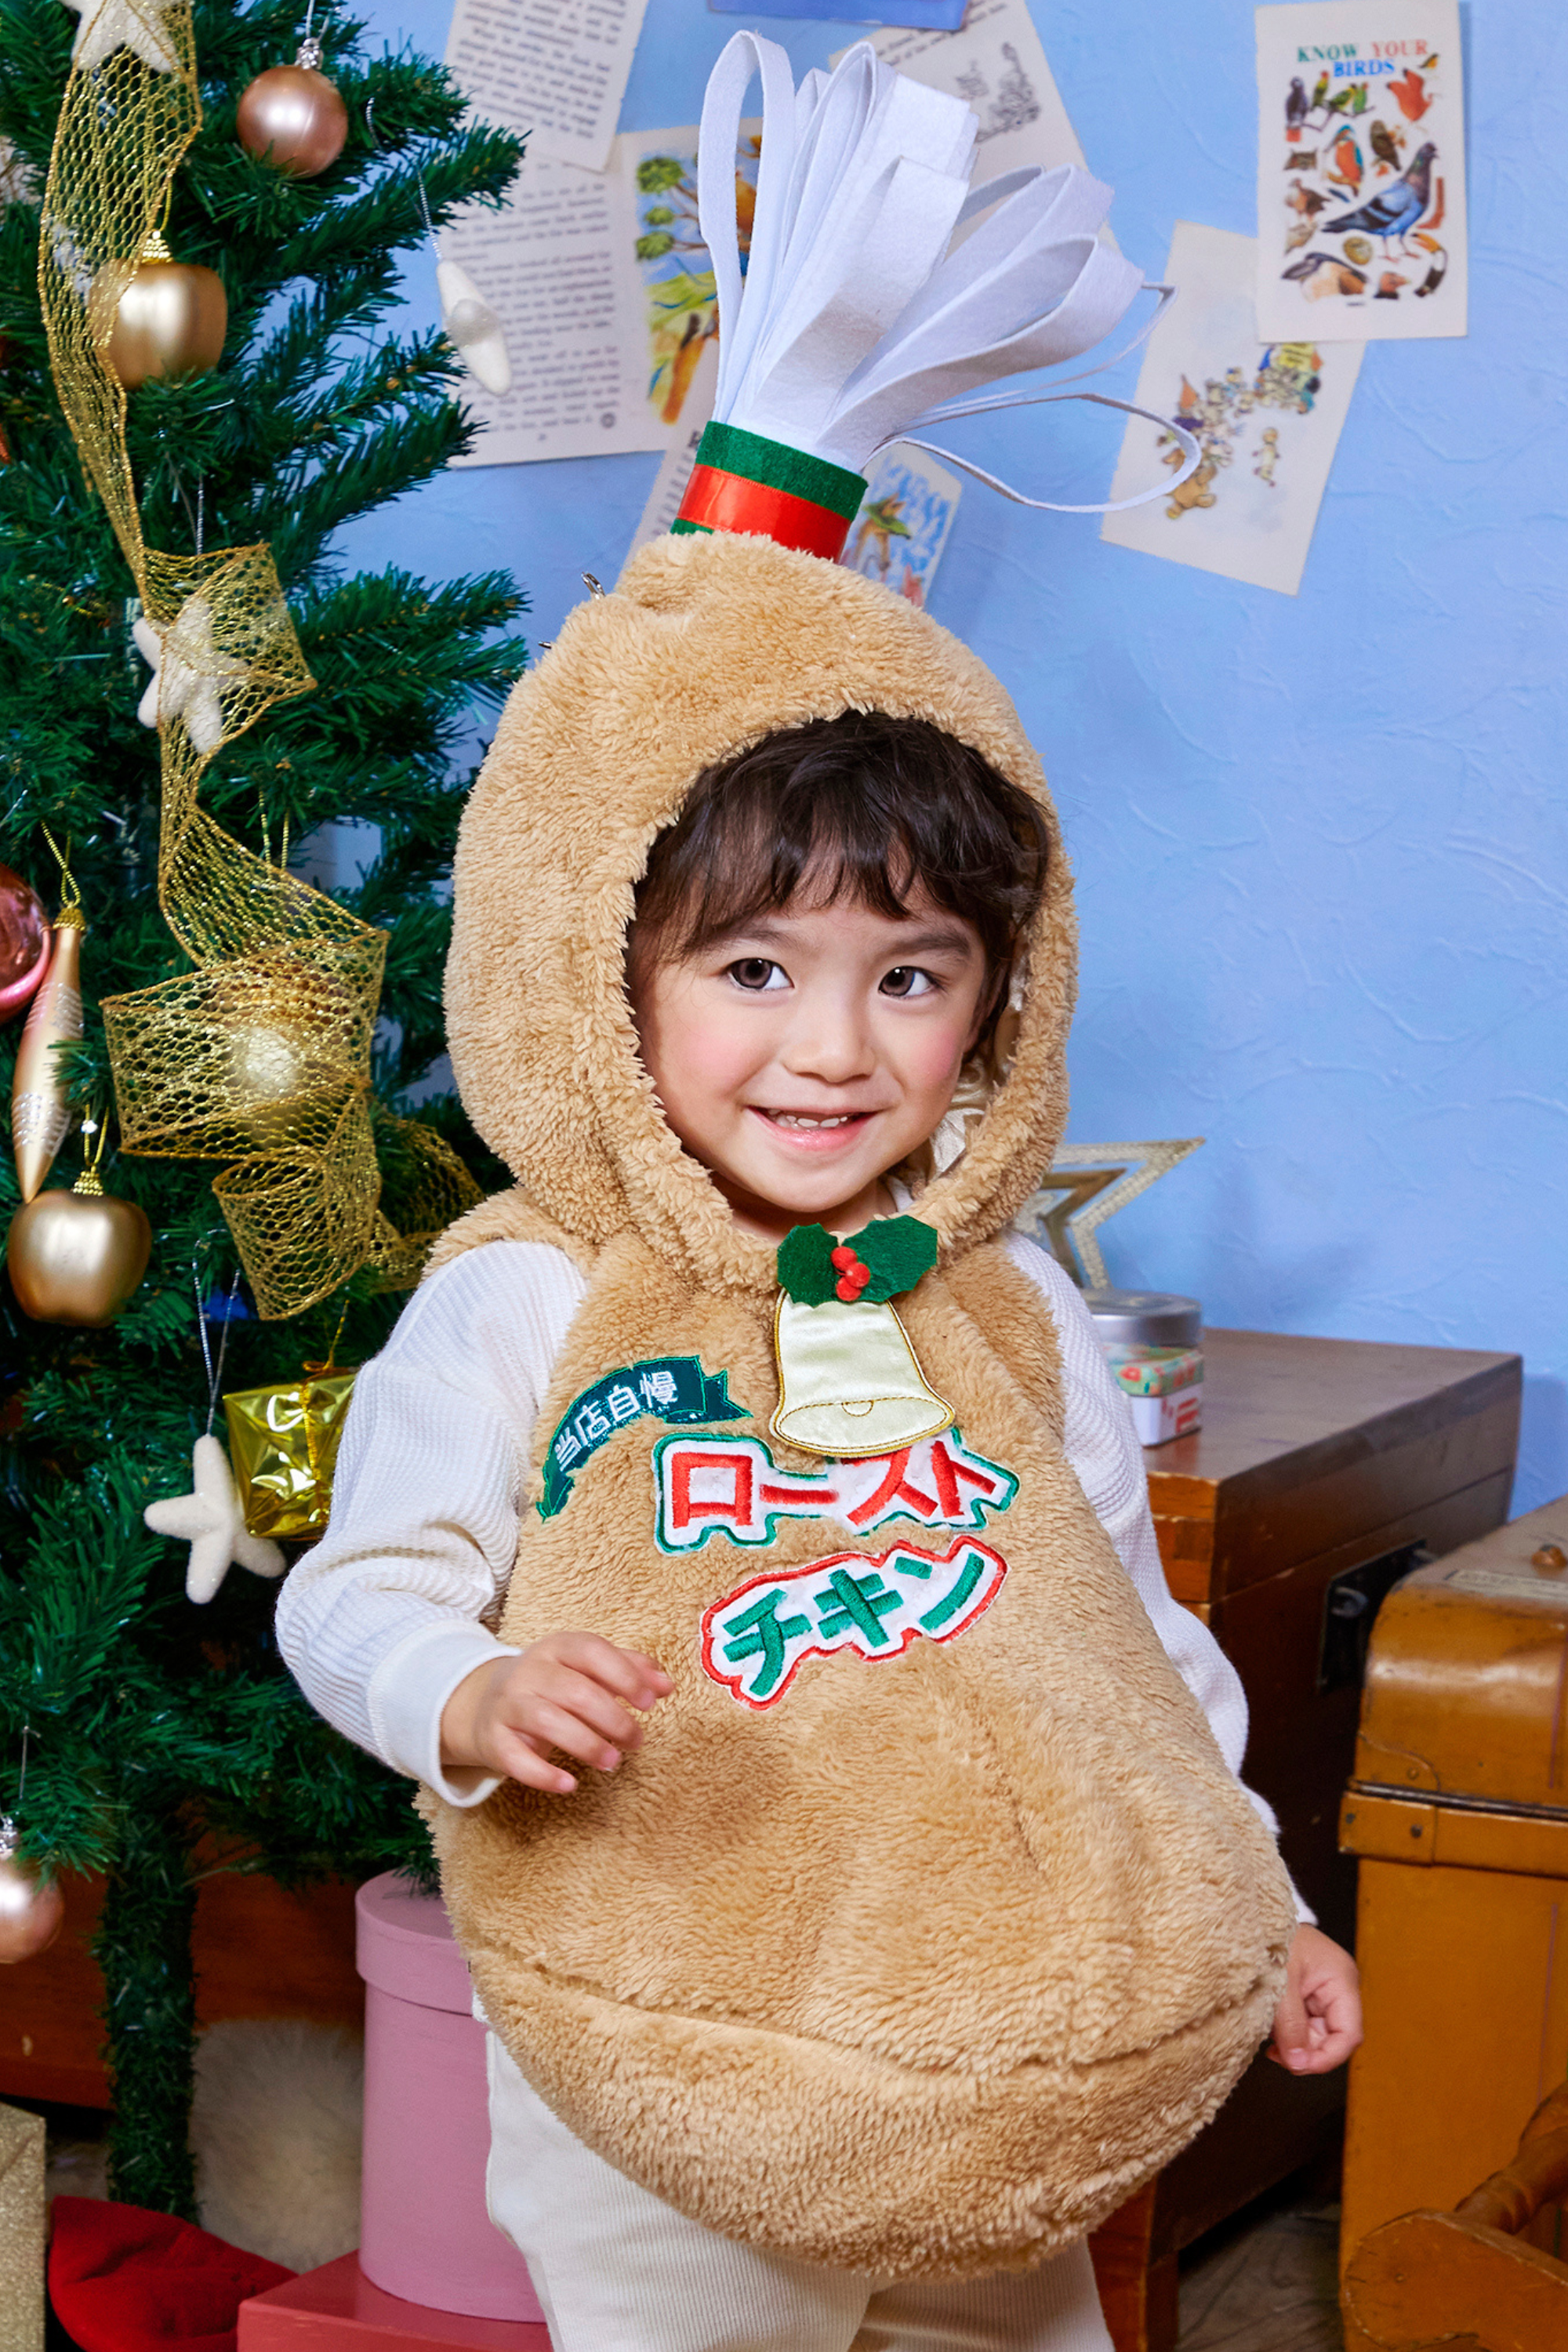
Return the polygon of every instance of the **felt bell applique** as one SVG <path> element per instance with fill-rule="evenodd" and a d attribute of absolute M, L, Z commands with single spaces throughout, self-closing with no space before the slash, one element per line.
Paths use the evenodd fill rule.
<path fill-rule="evenodd" d="M 792 1228 L 776 1255 L 781 1289 L 774 1327 L 781 1400 L 769 1425 L 774 1436 L 804 1451 L 840 1460 L 881 1455 L 940 1433 L 952 1423 L 954 1410 L 929 1388 L 891 1298 L 913 1286 L 935 1263 L 939 1247 L 933 1230 L 911 1216 L 875 1221 L 842 1244 L 820 1224 Z"/>

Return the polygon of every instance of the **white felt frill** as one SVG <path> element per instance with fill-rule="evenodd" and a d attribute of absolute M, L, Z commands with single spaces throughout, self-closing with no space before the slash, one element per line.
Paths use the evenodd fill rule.
<path fill-rule="evenodd" d="M 715 419 L 859 472 L 880 448 L 952 418 L 1017 403 L 1018 394 L 974 398 L 997 378 L 1056 365 L 1082 354 L 1111 333 L 1144 286 L 1142 272 L 1099 237 L 1113 193 L 1079 167 L 1018 170 L 970 189 L 977 120 L 963 100 L 898 76 L 866 42 L 848 49 L 831 76 L 813 70 L 796 91 L 785 51 L 760 36 L 742 31 L 725 47 L 708 83 L 698 152 L 700 225 L 714 264 L 721 330 Z M 737 228 L 734 160 L 744 100 L 753 78 L 763 84 L 763 125 L 753 227 L 743 277 Z M 1168 472 L 1148 495 L 1168 497 L 1174 484 Z"/>

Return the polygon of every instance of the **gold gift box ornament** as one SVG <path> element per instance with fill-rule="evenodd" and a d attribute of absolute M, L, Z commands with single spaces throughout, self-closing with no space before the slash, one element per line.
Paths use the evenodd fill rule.
<path fill-rule="evenodd" d="M 337 1367 L 331 1363 L 304 1365 L 300 1380 L 224 1395 L 232 1465 L 247 1528 L 252 1535 L 295 1541 L 318 1538 L 327 1528 L 337 1453 L 356 1371 Z"/>

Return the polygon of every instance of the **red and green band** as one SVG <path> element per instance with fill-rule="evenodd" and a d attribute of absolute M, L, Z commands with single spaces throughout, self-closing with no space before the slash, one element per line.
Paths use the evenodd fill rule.
<path fill-rule="evenodd" d="M 861 475 L 744 430 L 711 420 L 704 430 L 692 473 L 673 530 L 678 533 L 720 530 L 766 536 L 781 545 L 834 561 L 841 554 L 851 522 L 866 492 Z"/>

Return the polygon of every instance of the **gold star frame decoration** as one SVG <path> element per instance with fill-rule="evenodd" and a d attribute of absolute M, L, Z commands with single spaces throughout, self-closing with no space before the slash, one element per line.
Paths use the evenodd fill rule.
<path fill-rule="evenodd" d="M 1040 1242 L 1082 1289 L 1109 1290 L 1112 1287 L 1096 1236 L 1099 1226 L 1203 1145 L 1204 1138 L 1061 1145 L 1042 1183 L 1019 1212 L 1016 1223 Z"/>

